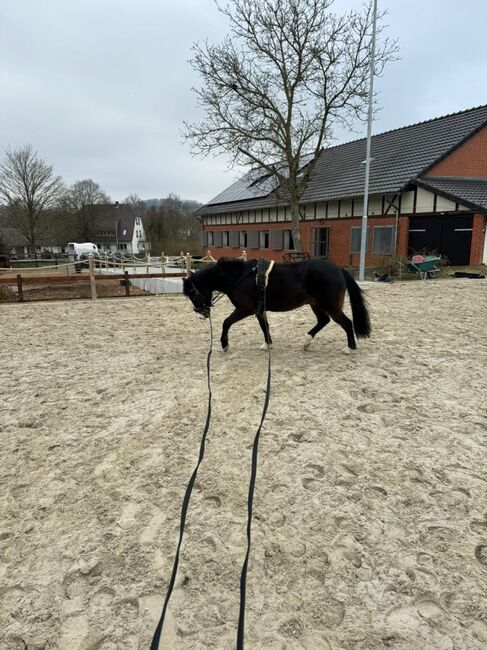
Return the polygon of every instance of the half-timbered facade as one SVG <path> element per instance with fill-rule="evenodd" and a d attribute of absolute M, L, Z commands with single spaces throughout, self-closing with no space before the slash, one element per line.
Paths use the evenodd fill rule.
<path fill-rule="evenodd" d="M 487 247 L 485 235 L 487 208 L 487 105 L 372 136 L 372 144 L 366 264 L 371 267 L 391 255 L 404 256 L 418 252 L 436 252 L 447 258 L 452 265 L 478 264 L 487 261 Z M 365 139 L 321 150 L 301 202 L 301 233 L 304 251 L 326 257 L 339 264 L 355 266 L 359 261 L 361 221 L 363 210 Z M 196 212 L 203 225 L 204 249 L 210 249 L 214 257 L 239 254 L 246 249 L 248 256 L 280 260 L 293 250 L 289 207 L 277 196 L 275 185 L 267 176 L 252 172 L 237 181 Z"/>

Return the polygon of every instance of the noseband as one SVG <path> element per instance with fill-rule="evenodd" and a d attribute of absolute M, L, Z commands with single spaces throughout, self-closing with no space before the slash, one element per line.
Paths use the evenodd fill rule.
<path fill-rule="evenodd" d="M 188 291 L 188 294 L 190 297 L 196 310 L 201 311 L 207 310 L 209 311 L 213 303 L 206 304 L 204 296 L 201 293 L 192 283 L 191 287 Z"/>

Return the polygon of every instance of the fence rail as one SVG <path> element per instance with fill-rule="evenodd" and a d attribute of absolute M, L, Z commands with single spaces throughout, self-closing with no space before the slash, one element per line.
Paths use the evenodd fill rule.
<path fill-rule="evenodd" d="M 122 273 L 113 273 L 105 275 L 94 273 L 91 264 L 90 273 L 65 276 L 48 275 L 38 276 L 26 275 L 18 274 L 14 277 L 0 277 L 0 285 L 17 286 L 18 302 L 24 302 L 24 294 L 23 289 L 25 285 L 56 285 L 86 283 L 90 283 L 91 287 L 91 299 L 97 299 L 96 286 L 97 283 L 118 280 L 125 286 L 125 295 L 130 297 L 130 280 L 144 281 L 147 279 L 165 279 L 182 278 L 187 276 L 186 272 L 174 273 L 154 273 L 136 274 L 126 271 Z"/>

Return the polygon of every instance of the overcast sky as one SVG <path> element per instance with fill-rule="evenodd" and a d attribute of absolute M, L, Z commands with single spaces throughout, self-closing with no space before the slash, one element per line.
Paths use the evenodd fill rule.
<path fill-rule="evenodd" d="M 188 62 L 193 41 L 219 42 L 226 31 L 226 23 L 211 0 L 0 0 L 0 148 L 31 143 L 68 183 L 91 177 L 117 201 L 134 192 L 145 198 L 161 197 L 172 191 L 186 198 L 206 202 L 234 180 L 237 171 L 228 171 L 225 158 L 194 159 L 181 135 L 182 120 L 193 121 L 199 117 L 191 87 L 199 83 Z M 487 103 L 487 63 L 485 29 L 487 22 L 487 2 L 483 0 L 379 0 L 379 7 L 388 10 L 388 34 L 399 39 L 401 61 L 392 63 L 376 84 L 382 109 L 374 126 L 375 133 Z M 338 143 L 366 135 L 364 125 L 358 134 L 337 133 Z M 335 9 L 358 7 L 363 3 L 352 0 L 336 0 Z"/>

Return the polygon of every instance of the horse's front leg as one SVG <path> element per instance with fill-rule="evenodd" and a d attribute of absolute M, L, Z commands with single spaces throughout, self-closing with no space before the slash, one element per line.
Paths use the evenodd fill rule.
<path fill-rule="evenodd" d="M 258 320 L 264 336 L 265 343 L 260 348 L 266 350 L 272 345 L 272 340 L 270 335 L 269 326 L 266 315 L 262 314 L 255 314 Z"/>
<path fill-rule="evenodd" d="M 250 314 L 249 312 L 236 309 L 229 317 L 224 320 L 222 328 L 221 343 L 223 351 L 227 351 L 229 346 L 228 341 L 228 333 L 231 326 L 235 323 L 249 316 Z"/>

